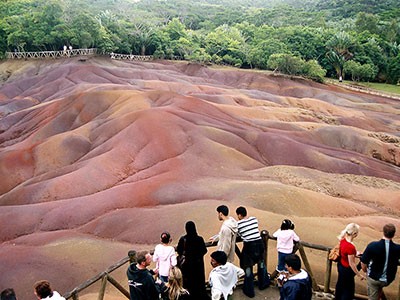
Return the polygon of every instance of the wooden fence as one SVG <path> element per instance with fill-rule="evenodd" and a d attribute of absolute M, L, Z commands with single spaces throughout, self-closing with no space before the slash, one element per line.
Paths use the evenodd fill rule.
<path fill-rule="evenodd" d="M 52 51 L 26 52 L 21 52 L 17 51 L 11 52 L 6 52 L 6 59 L 16 59 L 18 60 L 23 59 L 25 60 L 30 59 L 50 59 L 65 58 L 78 57 L 93 56 L 98 54 L 96 48 L 82 49 L 67 49 L 66 50 Z M 125 54 L 121 54 L 112 52 L 105 54 L 112 59 L 116 60 L 139 61 L 150 61 L 155 58 L 151 55 L 141 55 Z M 165 59 L 174 60 L 183 60 L 183 58 L 179 56 L 173 56 Z"/>
<path fill-rule="evenodd" d="M 299 244 L 299 251 L 304 267 L 310 275 L 312 282 L 313 290 L 328 293 L 332 293 L 331 285 L 332 263 L 328 258 L 328 254 L 331 247 L 327 247 L 322 245 L 313 244 L 302 241 Z M 110 273 L 122 267 L 126 264 L 133 262 L 135 259 L 136 252 L 132 249 L 128 254 L 128 256 L 124 258 L 104 271 L 98 274 L 75 288 L 71 291 L 66 293 L 64 296 L 67 300 L 71 299 L 75 300 L 79 299 L 79 294 L 96 282 L 101 281 L 100 289 L 98 295 L 98 300 L 103 300 L 104 298 L 106 287 L 108 282 L 110 283 L 129 299 L 129 291 L 128 291 L 110 275 Z M 317 283 L 305 250 L 306 248 L 326 252 L 326 264 L 324 280 L 323 284 Z M 269 240 L 277 240 L 273 237 L 265 229 L 261 233 L 265 247 L 265 265 L 268 265 Z M 369 298 L 365 295 L 356 294 L 356 299 L 367 299 Z M 216 246 L 216 243 L 207 242 L 205 246 L 209 247 Z M 397 299 L 400 300 L 400 283 Z"/>
<path fill-rule="evenodd" d="M 87 49 L 69 49 L 57 51 L 52 51 L 30 52 L 17 52 L 19 51 L 11 52 L 6 52 L 6 58 L 9 59 L 53 59 L 62 58 L 86 56 L 91 56 L 96 55 L 98 49 L 94 48 Z"/>
<path fill-rule="evenodd" d="M 109 53 L 111 59 L 120 60 L 140 61 L 148 61 L 153 60 L 153 56 L 152 55 L 148 55 L 144 56 L 140 55 L 124 54 L 120 54 L 111 52 L 110 55 Z"/>

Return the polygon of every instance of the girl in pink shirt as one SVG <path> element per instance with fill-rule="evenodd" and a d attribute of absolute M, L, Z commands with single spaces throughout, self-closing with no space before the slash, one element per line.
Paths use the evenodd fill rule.
<path fill-rule="evenodd" d="M 272 235 L 277 238 L 278 262 L 276 270 L 277 273 L 286 271 L 285 264 L 285 257 L 293 252 L 294 241 L 298 242 L 300 239 L 294 231 L 294 224 L 290 220 L 286 219 L 282 221 L 281 228 Z"/>

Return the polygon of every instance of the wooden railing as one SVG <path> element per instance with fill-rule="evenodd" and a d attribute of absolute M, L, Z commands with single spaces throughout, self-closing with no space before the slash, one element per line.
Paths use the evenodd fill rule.
<path fill-rule="evenodd" d="M 148 61 L 153 60 L 153 56 L 151 55 L 140 55 L 124 54 L 120 54 L 111 52 L 110 55 L 109 53 L 111 59 L 120 60 L 140 61 Z"/>
<path fill-rule="evenodd" d="M 303 241 L 300 241 L 298 249 L 301 258 L 304 266 L 311 278 L 313 290 L 331 294 L 334 291 L 330 288 L 331 284 L 332 262 L 328 258 L 329 250 L 333 247 L 328 247 L 321 245 L 314 244 Z M 109 282 L 123 294 L 128 300 L 130 297 L 128 291 L 109 274 L 128 263 L 134 262 L 136 253 L 133 249 L 128 254 L 128 256 L 124 258 L 104 271 L 83 283 L 64 295 L 64 298 L 76 300 L 79 299 L 79 294 L 86 289 L 95 283 L 101 281 L 100 289 L 98 293 L 98 300 L 103 300 L 104 298 L 107 282 Z M 307 256 L 306 253 L 305 248 L 326 252 L 326 264 L 324 280 L 324 284 L 318 284 L 316 280 Z M 264 229 L 261 234 L 265 247 L 265 265 L 268 266 L 269 240 L 277 240 L 273 237 Z M 356 294 L 355 299 L 368 299 L 367 295 Z M 206 247 L 212 247 L 217 245 L 217 243 L 206 242 Z M 397 299 L 400 300 L 400 283 Z"/>
<path fill-rule="evenodd" d="M 88 49 L 73 49 L 54 51 L 27 52 L 17 52 L 19 51 L 11 52 L 6 52 L 6 58 L 9 59 L 46 59 L 53 58 L 51 59 L 62 58 L 81 56 L 91 56 L 96 54 L 97 50 L 96 48 L 90 48 Z"/>

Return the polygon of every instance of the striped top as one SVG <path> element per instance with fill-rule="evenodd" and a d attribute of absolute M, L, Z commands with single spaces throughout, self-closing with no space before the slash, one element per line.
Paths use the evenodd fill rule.
<path fill-rule="evenodd" d="M 248 242 L 255 241 L 261 239 L 260 233 L 258 225 L 258 221 L 257 218 L 253 217 L 248 217 L 250 218 L 243 219 L 238 221 L 238 232 L 239 236 L 243 239 L 244 242 Z"/>

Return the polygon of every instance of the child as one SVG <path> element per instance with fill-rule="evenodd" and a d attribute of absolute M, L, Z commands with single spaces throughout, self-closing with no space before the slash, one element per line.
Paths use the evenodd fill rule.
<path fill-rule="evenodd" d="M 156 262 L 156 268 L 158 269 L 158 273 L 160 278 L 164 283 L 168 283 L 168 278 L 171 267 L 176 266 L 177 262 L 175 251 L 174 247 L 169 245 L 172 240 L 168 232 L 163 232 L 161 235 L 161 244 L 156 245 L 153 257 L 153 261 Z"/>
<path fill-rule="evenodd" d="M 292 254 L 293 250 L 294 242 L 298 242 L 300 239 L 294 231 L 294 223 L 287 219 L 282 221 L 280 229 L 275 232 L 272 236 L 277 238 L 278 262 L 277 268 L 276 269 L 271 276 L 271 278 L 275 278 L 278 273 L 286 271 L 285 264 L 285 257 Z"/>

